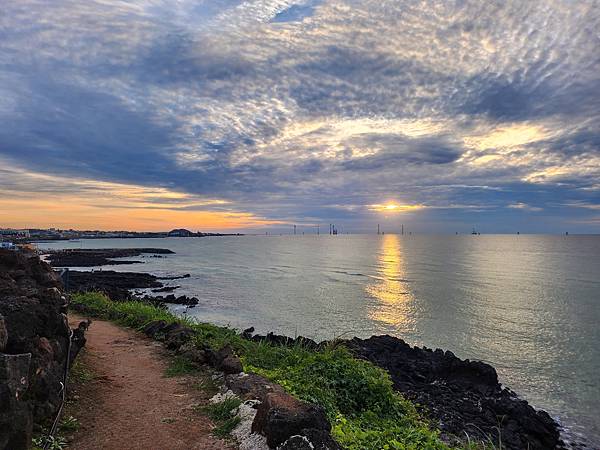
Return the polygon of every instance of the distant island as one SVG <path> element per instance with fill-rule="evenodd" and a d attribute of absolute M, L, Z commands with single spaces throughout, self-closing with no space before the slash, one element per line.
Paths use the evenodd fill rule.
<path fill-rule="evenodd" d="M 243 235 L 239 233 L 208 233 L 199 231 L 195 232 L 182 228 L 169 231 L 153 232 L 119 231 L 87 230 L 76 230 L 72 229 L 64 230 L 55 228 L 43 229 L 17 229 L 8 228 L 4 229 L 0 229 L 0 241 L 19 243 L 53 240 L 95 239 L 124 238 L 154 238 L 177 237 L 198 237 L 221 236 L 239 236 Z"/>

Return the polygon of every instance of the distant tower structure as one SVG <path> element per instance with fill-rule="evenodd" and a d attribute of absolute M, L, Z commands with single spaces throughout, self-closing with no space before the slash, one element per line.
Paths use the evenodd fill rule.
<path fill-rule="evenodd" d="M 404 235 L 404 226 L 402 223 L 401 228 L 401 235 Z"/>
<path fill-rule="evenodd" d="M 377 228 L 377 235 L 380 235 L 380 226 L 378 223 Z"/>
<path fill-rule="evenodd" d="M 317 228 L 317 235 L 320 235 L 320 226 L 318 223 Z"/>
<path fill-rule="evenodd" d="M 293 225 L 294 233 L 292 234 L 296 235 L 296 225 Z"/>

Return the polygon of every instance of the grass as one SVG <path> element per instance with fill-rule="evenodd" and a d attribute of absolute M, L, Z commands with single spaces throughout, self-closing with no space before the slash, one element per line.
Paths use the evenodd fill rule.
<path fill-rule="evenodd" d="M 245 340 L 234 330 L 209 324 L 198 323 L 174 316 L 166 310 L 139 302 L 112 302 L 103 295 L 98 293 L 76 294 L 71 303 L 77 307 L 83 307 L 85 311 L 130 327 L 139 328 L 154 320 L 185 323 L 196 331 L 195 343 L 218 349 L 229 344 L 241 358 L 245 371 L 259 374 L 281 385 L 295 397 L 323 406 L 332 424 L 332 435 L 344 449 L 352 450 L 445 450 L 450 448 L 440 439 L 438 430 L 419 415 L 413 404 L 394 391 L 389 375 L 383 370 L 366 361 L 356 359 L 343 347 L 331 346 L 320 351 L 311 350 L 301 345 L 286 347 Z M 218 416 L 216 433 L 225 436 L 238 424 L 231 412 L 234 408 L 226 401 L 207 414 Z M 171 373 L 178 374 L 187 371 L 186 363 L 175 360 Z M 490 448 L 480 444 L 466 443 L 459 448 L 470 449 Z"/>
<path fill-rule="evenodd" d="M 228 398 L 221 402 L 204 407 L 202 409 L 217 425 L 213 430 L 213 434 L 221 438 L 225 438 L 229 436 L 232 430 L 240 423 L 241 419 L 235 414 L 235 410 L 240 406 L 241 402 L 240 398 L 232 397 L 233 398 Z"/>
<path fill-rule="evenodd" d="M 232 416 L 232 411 L 237 408 L 241 405 L 241 400 L 236 397 L 232 397 L 226 399 L 222 402 L 210 405 L 205 407 L 204 410 L 211 419 L 215 421 L 224 421 L 230 419 Z"/>
<path fill-rule="evenodd" d="M 83 384 L 87 382 L 92 381 L 95 377 L 93 373 L 87 368 L 79 356 L 75 361 L 70 369 L 70 373 L 69 375 L 71 379 L 78 383 Z M 85 349 L 86 348 L 82 349 L 82 355 Z"/>
<path fill-rule="evenodd" d="M 60 423 L 59 428 L 59 432 L 64 433 L 72 433 L 78 431 L 80 426 L 78 419 L 72 416 L 66 416 L 68 417 L 64 417 Z"/>
<path fill-rule="evenodd" d="M 173 377 L 182 376 L 195 373 L 197 372 L 197 368 L 192 362 L 187 359 L 180 356 L 176 356 L 170 360 L 169 365 L 165 371 L 165 377 Z"/>
<path fill-rule="evenodd" d="M 32 450 L 40 450 L 47 446 L 47 450 L 64 450 L 69 446 L 65 434 L 70 434 L 79 430 L 80 425 L 78 420 L 72 416 L 66 416 L 60 422 L 56 436 L 51 437 L 47 435 L 47 430 L 44 429 L 41 435 L 32 439 Z"/>

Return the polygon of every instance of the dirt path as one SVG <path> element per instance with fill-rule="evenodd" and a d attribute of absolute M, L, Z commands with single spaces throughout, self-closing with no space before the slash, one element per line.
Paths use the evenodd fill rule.
<path fill-rule="evenodd" d="M 207 395 L 194 387 L 189 377 L 166 378 L 164 374 L 168 362 L 159 344 L 131 330 L 122 328 L 108 322 L 95 320 L 86 334 L 88 341 L 82 358 L 95 377 L 77 389 L 77 401 L 74 407 L 80 426 L 69 449 L 78 450 L 122 450 L 126 449 L 161 450 L 224 449 L 231 447 L 211 435 L 212 424 L 209 419 L 192 408 L 200 403 L 206 403 Z M 72 326 L 84 319 L 71 314 Z"/>

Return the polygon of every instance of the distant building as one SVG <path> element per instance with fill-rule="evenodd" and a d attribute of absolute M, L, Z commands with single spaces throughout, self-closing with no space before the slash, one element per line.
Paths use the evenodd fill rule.
<path fill-rule="evenodd" d="M 190 237 L 195 235 L 194 233 L 189 230 L 185 229 L 173 229 L 175 230 L 171 230 L 168 234 L 169 237 Z"/>
<path fill-rule="evenodd" d="M 28 229 L 0 229 L 0 235 L 8 237 L 19 238 L 26 238 L 30 237 L 30 233 Z"/>
<path fill-rule="evenodd" d="M 15 244 L 14 244 L 11 242 L 0 242 L 0 248 L 3 249 L 16 249 Z"/>

